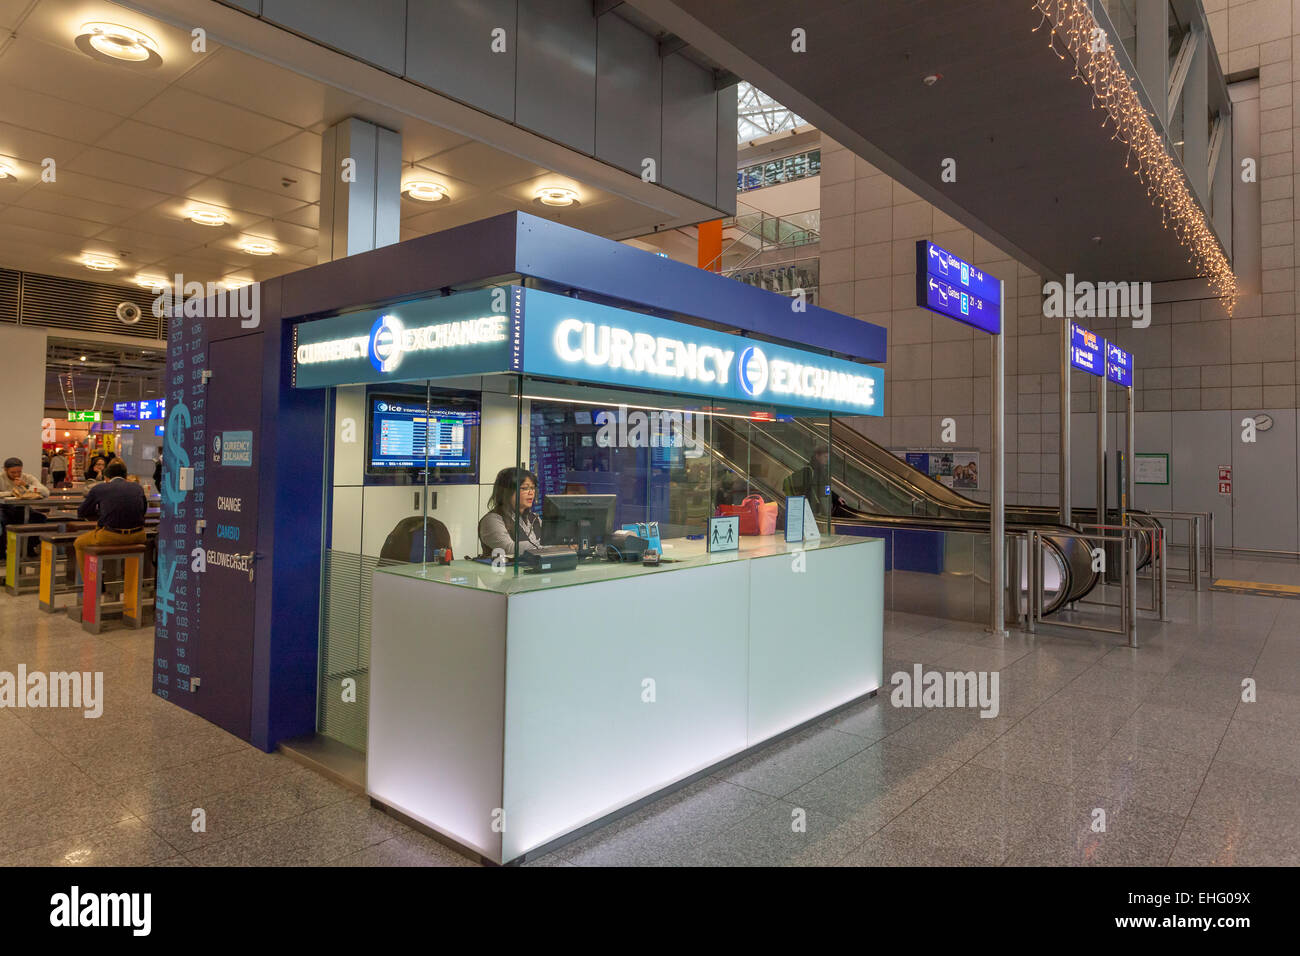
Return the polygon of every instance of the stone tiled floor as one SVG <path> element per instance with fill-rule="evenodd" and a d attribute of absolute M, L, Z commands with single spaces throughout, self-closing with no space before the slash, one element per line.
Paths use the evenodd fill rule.
<path fill-rule="evenodd" d="M 1048 630 L 996 641 L 977 626 L 903 614 L 886 616 L 885 670 L 998 668 L 1002 713 L 986 720 L 972 712 L 892 708 L 887 695 L 842 712 L 532 862 L 528 865 L 949 865 L 1300 864 L 1300 601 L 1171 589 L 1171 623 L 1142 622 L 1140 650 L 1122 647 L 1118 638 Z M 63 617 L 37 613 L 34 597 L 0 597 L 0 670 L 103 670 L 106 710 L 96 721 L 68 711 L 0 709 L 0 865 L 135 864 L 180 865 L 470 865 L 470 861 L 370 808 L 364 799 L 278 755 L 267 755 L 149 693 L 153 633 L 118 631 L 92 638 Z M 1300 580 L 1300 564 L 1219 560 L 1219 577 L 1292 583 Z M 1258 702 L 1241 702 L 1241 682 L 1249 676 L 1257 682 Z M 195 833 L 191 824 L 196 807 L 206 814 L 206 831 Z M 1097 810 L 1105 810 L 1105 832 L 1092 830 Z"/>

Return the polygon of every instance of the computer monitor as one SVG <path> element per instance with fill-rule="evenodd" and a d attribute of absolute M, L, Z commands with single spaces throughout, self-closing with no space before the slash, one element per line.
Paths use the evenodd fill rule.
<path fill-rule="evenodd" d="M 386 394 L 370 393 L 368 397 L 370 408 L 367 431 L 366 475 L 374 477 L 391 475 L 428 476 L 431 481 L 442 483 L 471 483 L 477 480 L 480 409 L 477 396 L 452 396 L 439 393 L 431 403 L 425 394 Z"/>
<path fill-rule="evenodd" d="M 542 522 L 543 545 L 577 544 L 581 553 L 593 550 L 598 546 L 609 543 L 613 536 L 616 501 L 616 495 L 547 495 L 543 501 Z"/>

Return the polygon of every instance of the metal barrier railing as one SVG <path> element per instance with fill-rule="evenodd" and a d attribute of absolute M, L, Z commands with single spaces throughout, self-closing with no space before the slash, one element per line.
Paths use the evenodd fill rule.
<path fill-rule="evenodd" d="M 1187 579 L 1177 578 L 1175 583 L 1187 583 L 1192 585 L 1197 592 L 1201 590 L 1201 575 L 1203 566 L 1213 582 L 1215 575 L 1215 550 L 1214 517 L 1213 512 L 1183 512 L 1147 510 L 1146 514 L 1157 518 L 1188 522 L 1188 543 L 1189 563 L 1186 568 L 1171 568 L 1171 570 L 1183 571 L 1187 572 Z M 1206 560 L 1202 564 L 1202 550 Z"/>
<path fill-rule="evenodd" d="M 1106 544 L 1117 545 L 1120 553 L 1120 592 L 1118 604 L 1104 599 L 1107 585 L 1104 573 L 1099 585 L 1102 592 L 1102 600 L 1082 600 L 1075 602 L 1101 607 L 1117 608 L 1120 613 L 1120 626 L 1111 628 L 1100 623 L 1081 623 L 1062 620 L 1059 616 L 1045 622 L 1043 613 L 1045 565 L 1044 560 L 1043 534 L 1036 529 L 1026 529 L 1028 572 L 1028 599 L 1026 613 L 1026 628 L 1033 634 L 1039 625 L 1049 622 L 1052 626 L 1119 635 L 1125 637 L 1129 646 L 1137 647 L 1137 623 L 1139 610 L 1149 610 L 1166 620 L 1164 584 L 1167 579 L 1165 551 L 1165 537 L 1163 529 L 1149 529 L 1118 525 L 1093 525 L 1079 524 L 1080 528 L 1092 528 L 1094 532 L 1051 530 L 1051 536 L 1083 540 L 1094 551 L 1093 542 L 1098 543 L 1104 555 Z M 1151 605 L 1144 608 L 1139 605 L 1137 579 L 1138 551 L 1140 536 L 1152 535 L 1153 586 Z M 1017 610 L 1021 604 L 1017 596 Z"/>

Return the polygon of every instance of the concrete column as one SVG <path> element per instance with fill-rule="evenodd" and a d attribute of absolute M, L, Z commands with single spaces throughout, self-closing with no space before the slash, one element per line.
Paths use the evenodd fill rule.
<path fill-rule="evenodd" d="M 3 362 L 6 396 L 4 413 L 0 415 L 0 460 L 10 457 L 22 458 L 26 472 L 39 477 L 41 468 L 41 422 L 45 411 L 47 330 L 0 323 L 0 353 L 4 358 Z"/>
<path fill-rule="evenodd" d="M 320 262 L 330 261 L 398 242 L 400 238 L 401 134 L 350 116 L 322 133 L 321 189 L 318 257 Z"/>
<path fill-rule="evenodd" d="M 1168 19 L 1169 13 L 1168 4 L 1163 2 L 1149 3 L 1136 4 L 1137 23 L 1136 36 L 1136 67 L 1141 82 L 1162 120 L 1168 123 Z"/>

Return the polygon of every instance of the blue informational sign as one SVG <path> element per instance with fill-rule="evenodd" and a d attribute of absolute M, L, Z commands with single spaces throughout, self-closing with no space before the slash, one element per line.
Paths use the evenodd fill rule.
<path fill-rule="evenodd" d="M 1074 367 L 1093 375 L 1103 376 L 1105 371 L 1104 362 L 1105 341 L 1095 333 L 1075 323 L 1071 323 L 1071 335 L 1070 364 Z"/>
<path fill-rule="evenodd" d="M 999 334 L 1001 327 L 1000 303 L 1002 286 L 999 281 L 928 240 L 919 240 L 916 247 L 917 305 L 992 334 Z"/>
<path fill-rule="evenodd" d="M 165 399 L 114 403 L 114 421 L 162 420 L 165 416 Z"/>
<path fill-rule="evenodd" d="M 214 461 L 223 466 L 251 467 L 253 463 L 253 434 L 250 430 L 217 432 L 213 437 Z"/>
<path fill-rule="evenodd" d="M 294 330 L 294 386 L 307 387 L 421 379 L 518 371 L 541 376 L 784 407 L 882 416 L 884 373 L 878 368 L 786 346 L 772 344 L 535 289 L 510 286 L 424 300 L 299 324 Z M 503 301 L 506 312 L 493 311 Z"/>
<path fill-rule="evenodd" d="M 878 368 L 528 288 L 523 295 L 523 371 L 530 374 L 705 397 L 863 415 L 883 415 L 883 372 Z"/>
<path fill-rule="evenodd" d="M 294 326 L 294 386 L 305 387 L 401 381 L 518 370 L 519 330 L 519 287 L 502 287 L 423 299 L 375 310 L 363 310 Z"/>
<path fill-rule="evenodd" d="M 1107 340 L 1106 344 L 1107 362 L 1107 379 L 1123 387 L 1132 387 L 1133 379 L 1133 360 L 1132 355 Z"/>

